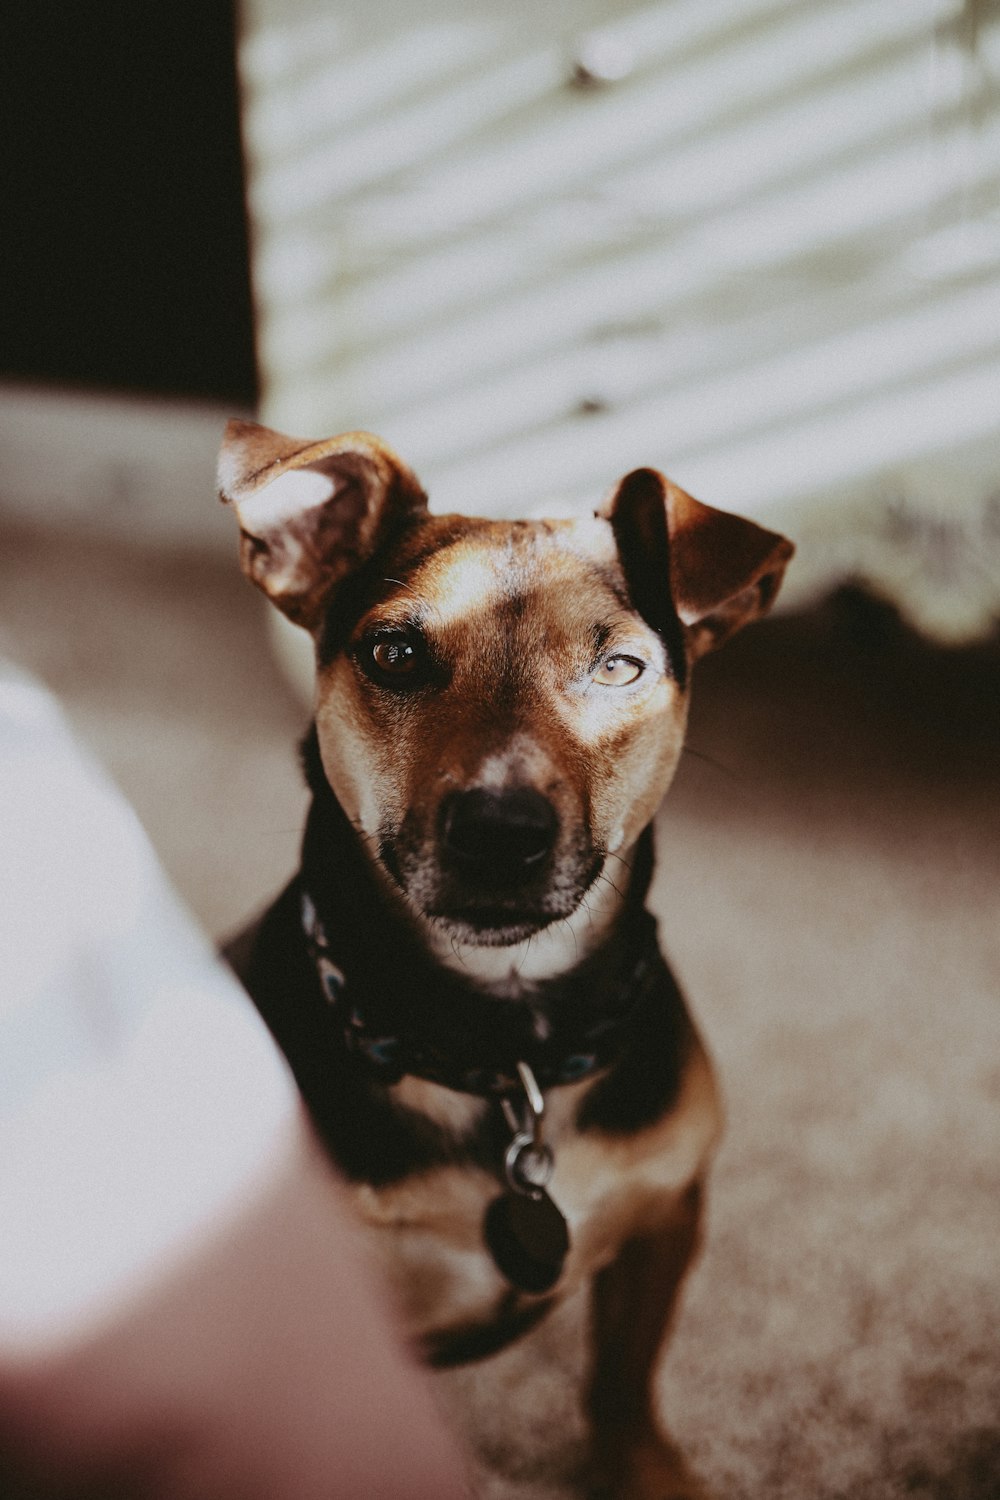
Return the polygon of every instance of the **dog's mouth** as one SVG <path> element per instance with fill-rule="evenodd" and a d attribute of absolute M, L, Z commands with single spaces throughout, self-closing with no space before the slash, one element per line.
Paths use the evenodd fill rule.
<path fill-rule="evenodd" d="M 531 898 L 524 892 L 519 898 L 502 899 L 455 888 L 454 882 L 440 879 L 440 872 L 423 867 L 403 873 L 392 858 L 382 861 L 412 909 L 455 943 L 479 947 L 513 946 L 529 939 L 548 927 L 572 916 L 585 901 L 588 892 L 600 875 L 605 860 L 597 854 L 588 867 L 575 878 L 547 886 Z"/>
<path fill-rule="evenodd" d="M 384 830 L 378 845 L 381 862 L 412 908 L 453 942 L 480 947 L 512 946 L 573 915 L 604 868 L 604 851 L 596 851 L 582 829 L 567 837 L 549 804 L 532 790 L 500 795 L 476 791 L 459 794 L 442 807 L 433 836 L 420 836 L 408 819 L 398 831 Z"/>
<path fill-rule="evenodd" d="M 498 901 L 454 891 L 448 882 L 435 899 L 421 907 L 422 914 L 457 943 L 480 947 L 504 947 L 524 942 L 550 926 L 572 916 L 586 900 L 587 893 L 600 875 L 605 860 L 598 854 L 585 869 L 575 871 L 568 880 L 565 873 L 544 888 L 534 900 L 524 898 Z M 408 890 L 407 894 L 413 902 L 413 893 Z"/>

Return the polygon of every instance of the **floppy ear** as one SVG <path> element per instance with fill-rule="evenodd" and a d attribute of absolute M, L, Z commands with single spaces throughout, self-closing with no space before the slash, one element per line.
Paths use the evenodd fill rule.
<path fill-rule="evenodd" d="M 426 512 L 426 497 L 415 476 L 388 447 L 370 433 L 354 432 L 319 441 L 295 439 L 250 422 L 232 421 L 227 424 L 218 460 L 219 498 L 235 507 L 241 531 L 240 559 L 243 570 L 292 621 L 314 631 L 321 623 L 325 604 L 338 581 L 367 561 L 386 532 L 408 516 Z"/>
<path fill-rule="evenodd" d="M 640 469 L 626 475 L 598 512 L 611 522 L 635 607 L 670 643 L 679 621 L 689 657 L 693 659 L 723 643 L 731 635 L 770 608 L 795 547 L 784 537 L 741 517 L 700 503 L 653 469 Z"/>

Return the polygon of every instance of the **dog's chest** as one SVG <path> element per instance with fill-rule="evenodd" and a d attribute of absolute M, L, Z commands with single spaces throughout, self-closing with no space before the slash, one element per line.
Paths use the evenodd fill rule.
<path fill-rule="evenodd" d="M 623 1242 L 668 1220 L 675 1204 L 701 1169 L 718 1127 L 712 1076 L 700 1047 L 692 1052 L 673 1108 L 663 1119 L 637 1133 L 618 1136 L 576 1130 L 575 1119 L 586 1084 L 552 1090 L 547 1101 L 547 1136 L 556 1160 L 548 1192 L 567 1220 L 570 1244 L 564 1271 L 554 1291 L 560 1302 L 584 1286 L 599 1269 L 613 1259 Z M 355 1190 L 357 1207 L 402 1306 L 408 1330 L 418 1340 L 512 1316 L 538 1300 L 513 1289 L 486 1248 L 483 1223 L 490 1204 L 505 1191 L 499 1162 L 494 1173 L 481 1166 L 447 1164 L 425 1169 L 387 1187 L 358 1186 Z M 482 1108 L 434 1085 L 419 1084 L 423 1104 L 456 1120 L 457 1110 Z"/>

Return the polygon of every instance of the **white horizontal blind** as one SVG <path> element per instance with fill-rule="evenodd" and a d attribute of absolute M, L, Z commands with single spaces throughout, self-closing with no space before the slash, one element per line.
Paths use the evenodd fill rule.
<path fill-rule="evenodd" d="M 914 466 L 944 464 L 955 494 L 981 503 L 1000 459 L 1000 15 L 982 0 L 674 0 L 628 9 L 608 3 L 419 6 L 402 0 L 378 8 L 377 32 L 362 12 L 255 0 L 243 51 L 266 419 L 309 436 L 361 425 L 382 433 L 419 470 L 437 508 L 508 514 L 589 506 L 627 468 L 652 463 L 707 500 L 775 515 L 907 486 Z"/>

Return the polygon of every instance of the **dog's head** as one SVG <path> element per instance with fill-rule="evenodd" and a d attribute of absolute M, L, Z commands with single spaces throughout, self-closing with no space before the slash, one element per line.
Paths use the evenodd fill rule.
<path fill-rule="evenodd" d="M 685 727 L 690 663 L 770 606 L 793 548 L 785 539 L 746 520 L 702 505 L 651 469 L 626 475 L 596 517 L 570 521 L 502 521 L 431 515 L 416 477 L 381 441 L 361 432 L 309 443 L 236 421 L 227 428 L 219 463 L 219 490 L 240 517 L 242 568 L 282 612 L 314 635 L 317 661 L 316 722 L 324 770 L 340 804 L 414 914 L 454 942 L 482 947 L 510 946 L 581 910 L 602 873 L 615 885 L 614 858 L 622 860 L 652 816 L 677 767 Z"/>

